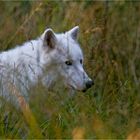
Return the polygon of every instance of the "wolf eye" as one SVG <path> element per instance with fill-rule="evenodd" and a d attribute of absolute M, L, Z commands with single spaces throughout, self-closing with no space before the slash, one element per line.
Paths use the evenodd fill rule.
<path fill-rule="evenodd" d="M 81 58 L 80 61 L 81 65 L 83 62 Z"/>
<path fill-rule="evenodd" d="M 71 64 L 72 66 L 72 61 L 65 61 L 65 64 L 70 66 Z"/>

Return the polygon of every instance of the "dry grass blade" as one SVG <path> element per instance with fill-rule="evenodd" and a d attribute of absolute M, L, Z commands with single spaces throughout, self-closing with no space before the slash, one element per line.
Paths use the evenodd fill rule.
<path fill-rule="evenodd" d="M 35 118 L 31 111 L 29 106 L 28 103 L 27 104 L 24 98 L 20 93 L 20 90 L 19 92 L 15 85 L 9 82 L 8 85 L 9 89 L 13 92 L 10 92 L 14 95 L 12 96 L 15 96 L 19 104 L 21 110 L 25 118 L 25 120 L 29 126 L 30 128 L 30 136 L 36 138 L 42 138 L 42 136 L 41 131 Z"/>

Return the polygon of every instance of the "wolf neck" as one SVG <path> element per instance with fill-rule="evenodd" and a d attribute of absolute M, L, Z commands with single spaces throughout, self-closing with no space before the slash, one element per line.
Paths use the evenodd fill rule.
<path fill-rule="evenodd" d="M 21 46 L 18 46 L 14 49 L 12 49 L 6 52 L 2 52 L 0 55 L 0 63 L 1 65 L 11 67 L 9 68 L 14 69 L 16 68 L 16 70 L 20 71 L 22 76 L 28 76 L 28 77 L 31 81 L 36 82 L 36 81 L 40 75 L 41 76 L 43 70 L 41 69 L 44 67 L 42 61 L 41 55 L 42 51 L 42 42 L 38 39 L 36 40 L 32 40 L 28 42 L 27 42 Z"/>

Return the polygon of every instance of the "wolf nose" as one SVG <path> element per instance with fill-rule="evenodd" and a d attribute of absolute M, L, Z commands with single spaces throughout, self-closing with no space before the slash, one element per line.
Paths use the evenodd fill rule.
<path fill-rule="evenodd" d="M 86 82 L 86 87 L 87 89 L 91 87 L 93 84 L 94 86 L 94 82 L 91 80 L 90 80 Z"/>

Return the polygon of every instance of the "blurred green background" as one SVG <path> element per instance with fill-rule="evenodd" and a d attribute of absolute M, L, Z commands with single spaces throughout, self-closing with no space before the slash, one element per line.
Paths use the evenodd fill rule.
<path fill-rule="evenodd" d="M 40 132 L 43 138 L 71 138 L 75 139 L 80 138 L 104 139 L 102 138 L 119 139 L 129 138 L 133 139 L 135 137 L 140 139 L 140 74 L 140 2 L 131 0 L 127 1 L 124 0 L 118 1 L 55 1 L 43 0 L 45 1 L 0 1 L 0 50 L 4 51 L 14 47 L 17 45 L 29 40 L 37 38 L 47 27 L 51 27 L 56 32 L 63 32 L 68 30 L 78 24 L 80 28 L 79 41 L 83 50 L 85 59 L 84 64 L 86 70 L 95 81 L 95 85 L 85 93 L 79 92 L 72 98 L 68 95 L 66 90 L 57 88 L 51 92 L 46 90 L 42 85 L 38 85 L 29 91 L 31 95 L 30 108 L 32 114 L 36 121 L 35 123 L 38 125 L 39 129 L 37 134 L 28 123 L 28 117 L 24 117 L 22 112 L 17 111 L 11 104 L 1 100 L 6 103 L 3 108 L 0 109 L 0 138 L 40 138 Z M 10 112 L 8 116 L 4 117 L 7 110 Z"/>

